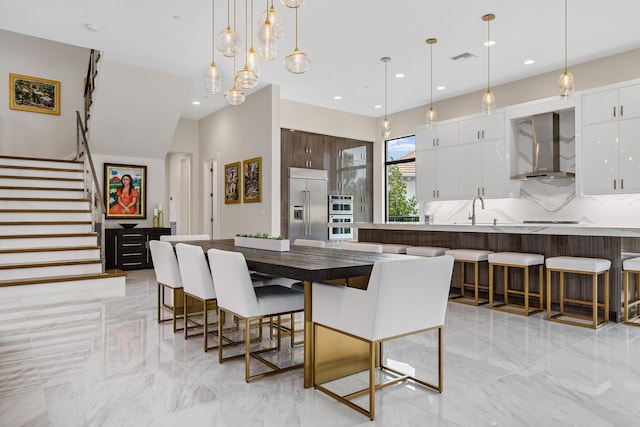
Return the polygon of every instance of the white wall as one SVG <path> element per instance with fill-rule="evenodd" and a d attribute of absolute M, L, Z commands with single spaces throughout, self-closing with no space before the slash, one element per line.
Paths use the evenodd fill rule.
<path fill-rule="evenodd" d="M 200 165 L 203 159 L 216 159 L 219 165 L 218 178 L 218 194 L 224 194 L 224 165 L 257 157 L 262 157 L 262 202 L 255 203 L 224 204 L 221 198 L 218 228 L 220 238 L 231 238 L 237 233 L 268 233 L 272 235 L 280 235 L 280 192 L 279 177 L 280 169 L 279 86 L 269 86 L 248 96 L 245 102 L 238 106 L 229 106 L 204 118 L 199 121 L 200 158 L 193 162 L 200 168 L 198 175 L 202 181 L 202 173 Z M 202 199 L 198 198 L 197 209 L 202 210 Z"/>
<path fill-rule="evenodd" d="M 4 80 L 0 87 L 0 153 L 8 155 L 61 158 L 69 158 L 76 153 L 76 110 L 83 114 L 84 97 L 84 79 L 89 61 L 90 50 L 0 30 L 0 75 Z M 10 73 L 18 74 L 58 81 L 60 82 L 60 115 L 43 114 L 9 109 L 9 88 L 8 81 Z"/>

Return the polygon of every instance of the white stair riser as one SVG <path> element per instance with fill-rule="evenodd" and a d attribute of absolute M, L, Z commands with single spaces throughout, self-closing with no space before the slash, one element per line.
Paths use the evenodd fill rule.
<path fill-rule="evenodd" d="M 0 177 L 0 186 L 17 187 L 30 187 L 53 188 L 59 188 L 82 189 L 84 188 L 84 181 L 70 181 L 62 180 L 40 179 L 28 179 L 4 178 Z"/>
<path fill-rule="evenodd" d="M 57 234 L 82 233 L 88 233 L 93 231 L 90 222 L 89 224 L 69 225 L 64 224 L 60 225 L 0 225 L 0 235 L 5 236 L 24 235 Z"/>
<path fill-rule="evenodd" d="M 61 178 L 84 179 L 84 170 L 72 171 L 53 171 L 49 170 L 27 169 L 18 169 L 2 167 L 0 164 L 0 175 L 9 176 L 23 176 L 32 177 L 55 178 Z"/>
<path fill-rule="evenodd" d="M 62 201 L 56 201 L 36 200 L 32 201 L 16 200 L 4 200 L 0 202 L 0 209 L 63 209 L 67 210 L 72 209 L 81 209 L 85 210 L 91 208 L 89 201 L 84 200 Z"/>
<path fill-rule="evenodd" d="M 15 238 L 0 239 L 0 249 L 13 249 L 36 248 L 59 247 L 68 247 L 81 246 L 96 245 L 97 241 L 97 237 L 92 235 L 87 236 L 61 237 L 54 237 L 48 238 L 44 237 L 34 238 Z"/>
<path fill-rule="evenodd" d="M 44 161 L 36 159 L 22 159 L 0 158 L 0 165 L 22 166 L 35 167 L 48 168 L 69 169 L 73 169 L 82 170 L 84 166 L 84 163 L 49 161 Z"/>
<path fill-rule="evenodd" d="M 54 190 L 26 190 L 22 188 L 13 188 L 11 189 L 0 189 L 0 197 L 9 198 L 53 198 L 76 199 L 86 198 L 84 191 L 68 191 L 62 190 L 58 191 Z"/>
<path fill-rule="evenodd" d="M 23 221 L 91 221 L 91 212 L 10 212 L 0 212 L 0 222 Z"/>
<path fill-rule="evenodd" d="M 2 280 L 17 280 L 35 278 L 48 277 L 65 276 L 87 274 L 97 274 L 102 272 L 102 266 L 99 262 L 94 264 L 78 265 L 68 265 L 47 267 L 16 269 L 2 270 Z"/>
<path fill-rule="evenodd" d="M 0 265 L 4 265 L 24 263 L 39 262 L 69 261 L 93 259 L 100 260 L 100 253 L 99 249 L 87 249 L 85 250 L 53 251 L 47 252 L 34 252 L 8 253 L 0 254 Z"/>

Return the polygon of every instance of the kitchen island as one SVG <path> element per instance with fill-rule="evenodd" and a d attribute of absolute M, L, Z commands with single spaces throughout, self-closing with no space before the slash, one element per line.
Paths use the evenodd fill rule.
<path fill-rule="evenodd" d="M 637 253 L 640 257 L 640 227 L 595 225 L 591 224 L 495 224 L 445 224 L 399 223 L 374 224 L 370 223 L 354 223 L 352 227 L 357 229 L 358 241 L 404 244 L 419 246 L 436 246 L 453 248 L 484 249 L 499 252 L 525 252 L 542 254 L 546 258 L 556 256 L 577 256 L 609 259 L 612 263 L 610 273 L 610 292 L 611 298 L 609 319 L 618 322 L 622 320 L 622 261 L 626 253 Z M 591 299 L 591 289 L 587 278 L 570 274 L 565 277 L 568 287 L 566 294 L 570 298 L 586 300 Z M 488 283 L 488 271 L 483 267 L 480 278 L 482 283 Z M 523 281 L 516 270 L 509 273 L 517 283 Z M 496 277 L 496 293 L 501 294 L 501 279 Z M 558 299 L 557 289 L 553 290 L 552 303 L 557 303 Z M 458 275 L 454 275 L 452 287 L 459 287 Z"/>

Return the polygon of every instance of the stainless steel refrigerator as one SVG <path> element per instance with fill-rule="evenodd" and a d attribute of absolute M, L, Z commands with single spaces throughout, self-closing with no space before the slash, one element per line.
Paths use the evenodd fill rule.
<path fill-rule="evenodd" d="M 328 211 L 327 187 L 328 175 L 327 170 L 322 170 L 290 167 L 289 172 L 289 221 L 288 236 L 292 243 L 298 238 L 328 241 L 328 229 L 327 225 Z"/>

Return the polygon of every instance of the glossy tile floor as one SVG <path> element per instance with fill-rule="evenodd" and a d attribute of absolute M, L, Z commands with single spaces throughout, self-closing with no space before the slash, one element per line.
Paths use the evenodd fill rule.
<path fill-rule="evenodd" d="M 405 383 L 382 390 L 377 396 L 377 416 L 374 422 L 321 393 L 303 388 L 301 369 L 245 384 L 243 360 L 218 365 L 216 352 L 204 353 L 200 337 L 185 341 L 181 333 L 174 335 L 169 324 L 156 324 L 156 284 L 152 270 L 130 272 L 126 298 L 60 303 L 51 298 L 0 300 L 0 426 L 410 426 L 640 426 L 640 329 L 612 323 L 597 331 L 545 321 L 540 313 L 530 318 L 449 302 L 445 332 L 445 393 L 441 394 Z M 410 361 L 418 376 L 434 381 L 435 334 L 426 333 L 387 344 L 387 358 Z"/>

